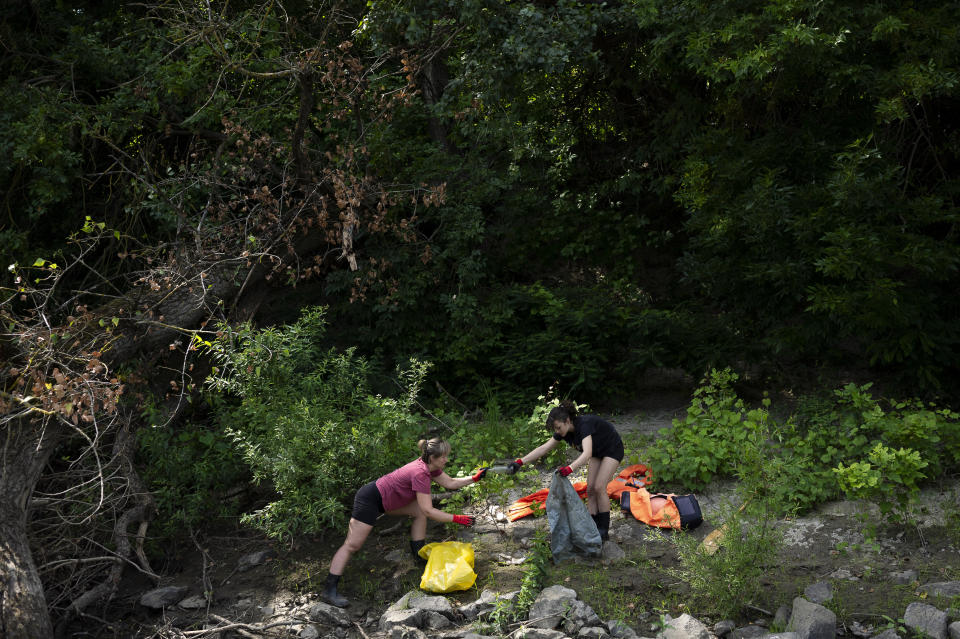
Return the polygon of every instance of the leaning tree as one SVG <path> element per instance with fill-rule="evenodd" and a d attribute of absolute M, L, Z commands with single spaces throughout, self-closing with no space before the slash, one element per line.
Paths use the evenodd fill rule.
<path fill-rule="evenodd" d="M 209 3 L 159 3 L 154 6 L 92 5 L 67 15 L 42 2 L 21 2 L 22 31 L 6 30 L 7 70 L 13 71 L 2 98 L 13 105 L 12 92 L 25 93 L 48 110 L 43 118 L 25 105 L 18 122 L 38 121 L 33 137 L 50 136 L 61 164 L 37 154 L 8 152 L 2 167 L 7 206 L 31 211 L 18 230 L 24 242 L 59 228 L 72 229 L 61 245 L 51 244 L 36 258 L 13 254 L 0 308 L 3 325 L 0 412 L 0 636 L 46 638 L 115 594 L 123 570 L 136 570 L 156 579 L 143 548 L 154 505 L 133 464 L 133 436 L 141 424 L 140 412 L 150 396 L 164 397 L 168 423 L 176 419 L 197 384 L 198 345 L 210 334 L 213 321 L 248 319 L 278 291 L 335 269 L 355 270 L 365 242 L 378 236 L 402 244 L 418 239 L 409 209 L 397 205 L 400 192 L 372 170 L 366 137 L 416 96 L 417 62 L 395 51 L 367 56 L 349 40 L 363 3 L 246 3 L 215 11 Z M 443 201 L 443 185 L 404 187 L 404 201 L 429 206 Z M 63 190 L 36 191 L 23 185 L 51 182 L 50 167 L 59 171 Z M 99 47 L 95 63 L 82 52 Z"/>

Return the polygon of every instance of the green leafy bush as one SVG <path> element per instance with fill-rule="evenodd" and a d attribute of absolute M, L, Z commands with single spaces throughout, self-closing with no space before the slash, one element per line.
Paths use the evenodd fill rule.
<path fill-rule="evenodd" d="M 796 419 L 787 424 L 780 435 L 782 441 L 781 454 L 785 457 L 787 472 L 791 477 L 782 498 L 792 500 L 802 508 L 808 508 L 825 499 L 835 498 L 841 494 L 834 469 L 841 464 L 851 465 L 866 460 L 877 445 L 909 449 L 918 453 L 927 476 L 931 478 L 960 467 L 960 463 L 954 443 L 958 441 L 958 413 L 948 409 L 940 409 L 917 400 L 903 401 L 876 400 L 870 393 L 871 383 L 862 385 L 850 384 L 834 391 L 832 401 L 804 402 Z"/>
<path fill-rule="evenodd" d="M 925 477 L 934 477 L 960 467 L 957 447 L 960 430 L 957 412 L 917 401 L 879 401 L 868 392 L 871 386 L 850 384 L 834 392 L 829 401 L 822 398 L 802 402 L 800 412 L 781 423 L 773 422 L 767 410 L 770 401 L 764 399 L 762 408 L 749 409 L 732 389 L 738 375 L 728 369 L 711 372 L 700 384 L 684 419 L 676 419 L 648 454 L 656 479 L 699 491 L 715 477 L 751 477 L 757 490 L 779 502 L 784 513 L 795 508 L 803 510 L 840 495 L 835 468 L 840 468 L 850 490 L 868 489 L 878 467 L 887 475 L 886 486 L 894 482 L 909 494 Z"/>
<path fill-rule="evenodd" d="M 715 476 L 733 476 L 746 442 L 755 439 L 754 434 L 760 426 L 766 424 L 768 417 L 765 409 L 749 410 L 732 388 L 739 376 L 729 369 L 719 370 L 714 369 L 702 381 L 693 394 L 693 399 L 684 418 L 673 420 L 673 428 L 661 431 L 662 436 L 649 454 L 650 463 L 657 481 L 678 483 L 692 490 L 703 489 Z"/>
<path fill-rule="evenodd" d="M 897 449 L 889 448 L 878 442 L 868 455 L 867 461 L 853 462 L 846 466 L 841 462 L 834 470 L 841 488 L 849 497 L 871 501 L 877 504 L 883 516 L 895 513 L 903 523 L 908 519 L 909 503 L 919 494 L 920 482 L 927 476 L 921 471 L 928 466 L 918 451 L 903 448 Z"/>
<path fill-rule="evenodd" d="M 256 330 L 247 325 L 237 328 L 221 327 L 221 336 L 208 347 L 217 365 L 208 381 L 211 387 L 234 395 L 240 402 L 222 414 L 221 420 L 258 482 L 268 482 L 277 491 L 275 500 L 244 518 L 274 537 L 319 532 L 325 527 L 342 523 L 346 514 L 343 501 L 363 484 L 415 458 L 422 426 L 412 407 L 429 365 L 412 360 L 409 368 L 397 372 L 404 393 L 395 399 L 372 394 L 368 389 L 369 364 L 350 349 L 342 351 L 322 347 L 325 320 L 322 308 L 309 308 L 294 325 Z"/>

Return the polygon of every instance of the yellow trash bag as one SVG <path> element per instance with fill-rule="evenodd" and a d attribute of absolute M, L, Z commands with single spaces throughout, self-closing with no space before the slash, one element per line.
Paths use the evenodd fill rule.
<path fill-rule="evenodd" d="M 474 561 L 474 551 L 471 543 L 448 541 L 425 544 L 419 551 L 419 555 L 428 561 L 420 583 L 420 588 L 430 592 L 445 593 L 453 591 L 469 589 L 474 583 L 478 575 L 473 571 Z"/>

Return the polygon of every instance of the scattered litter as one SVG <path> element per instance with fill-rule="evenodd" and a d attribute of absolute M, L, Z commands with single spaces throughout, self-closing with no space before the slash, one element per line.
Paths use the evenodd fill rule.
<path fill-rule="evenodd" d="M 499 553 L 497 556 L 497 563 L 501 565 L 516 565 L 524 563 L 527 558 L 525 555 L 520 555 L 516 556 L 506 553 Z"/>

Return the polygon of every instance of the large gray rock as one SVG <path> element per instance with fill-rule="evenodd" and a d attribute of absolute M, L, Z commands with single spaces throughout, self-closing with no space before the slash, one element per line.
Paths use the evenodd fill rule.
<path fill-rule="evenodd" d="M 447 617 L 440 613 L 429 610 L 419 610 L 422 614 L 421 621 L 421 628 L 432 630 L 442 630 L 453 627 L 453 623 Z"/>
<path fill-rule="evenodd" d="M 895 629 L 891 628 L 887 628 L 887 629 L 873 636 L 871 639 L 902 639 Z"/>
<path fill-rule="evenodd" d="M 790 606 L 784 604 L 778 607 L 773 619 L 772 624 L 775 627 L 782 628 L 786 628 L 790 620 L 790 616 L 792 610 Z"/>
<path fill-rule="evenodd" d="M 527 626 L 517 631 L 513 636 L 522 639 L 563 639 L 567 636 L 563 632 L 556 630 Z"/>
<path fill-rule="evenodd" d="M 769 634 L 769 630 L 765 627 L 753 624 L 737 628 L 730 632 L 729 637 L 731 639 L 754 639 L 758 637 L 764 636 Z"/>
<path fill-rule="evenodd" d="M 241 572 L 247 571 L 255 567 L 263 564 L 277 556 L 276 551 L 269 549 L 247 554 L 239 559 L 237 565 L 237 570 Z"/>
<path fill-rule="evenodd" d="M 638 639 L 638 636 L 632 628 L 620 620 L 610 620 L 605 623 L 605 625 L 611 637 L 615 639 Z"/>
<path fill-rule="evenodd" d="M 319 639 L 320 635 L 319 630 L 313 625 L 308 624 L 300 628 L 297 632 L 296 636 L 300 639 Z"/>
<path fill-rule="evenodd" d="M 894 584 L 899 585 L 907 585 L 917 580 L 918 574 L 916 570 L 904 570 L 906 571 L 892 572 L 889 576 L 889 581 Z"/>
<path fill-rule="evenodd" d="M 601 556 L 600 560 L 602 564 L 607 565 L 621 561 L 627 556 L 625 552 L 617 543 L 607 540 L 609 541 L 604 542 L 601 551 Z"/>
<path fill-rule="evenodd" d="M 453 621 L 457 614 L 448 598 L 441 596 L 421 596 L 419 597 L 411 597 L 408 601 L 409 608 L 422 610 L 437 613 Z"/>
<path fill-rule="evenodd" d="M 668 618 L 666 625 L 661 631 L 657 633 L 656 639 L 712 639 L 714 636 L 705 624 L 688 614 L 684 613 L 683 615 L 673 619 Z"/>
<path fill-rule="evenodd" d="M 948 582 L 938 582 L 921 585 L 919 589 L 922 592 L 932 596 L 940 595 L 948 598 L 960 595 L 960 581 L 952 581 Z"/>
<path fill-rule="evenodd" d="M 396 627 L 403 626 L 416 628 L 420 628 L 423 622 L 423 618 L 426 613 L 424 611 L 415 609 L 404 609 L 402 610 L 388 610 L 381 616 L 378 625 L 379 631 L 389 633 Z"/>
<path fill-rule="evenodd" d="M 406 626 L 395 626 L 390 630 L 389 635 L 390 639 L 428 639 L 428 635 L 418 628 Z"/>
<path fill-rule="evenodd" d="M 168 586 L 149 591 L 141 596 L 139 603 L 147 608 L 158 609 L 173 605 L 182 600 L 188 591 L 188 587 L 178 586 Z"/>
<path fill-rule="evenodd" d="M 717 637 L 724 637 L 736 628 L 735 622 L 731 620 L 722 620 L 714 624 L 712 631 Z"/>
<path fill-rule="evenodd" d="M 606 639 L 610 636 L 606 630 L 606 629 L 600 626 L 589 626 L 581 629 L 576 635 L 578 639 Z"/>
<path fill-rule="evenodd" d="M 806 587 L 804 590 L 804 598 L 813 603 L 818 604 L 822 604 L 830 601 L 833 597 L 833 589 L 829 582 L 821 581 Z"/>
<path fill-rule="evenodd" d="M 810 602 L 800 597 L 796 597 L 793 601 L 791 617 L 787 630 L 798 634 L 801 639 L 836 639 L 836 614 L 821 605 Z"/>
<path fill-rule="evenodd" d="M 515 600 L 520 591 L 513 591 L 508 593 L 500 594 L 485 589 L 481 594 L 480 598 L 470 603 L 461 606 L 458 610 L 460 614 L 469 621 L 487 616 L 491 612 L 499 605 L 507 605 L 512 604 Z"/>
<path fill-rule="evenodd" d="M 207 599 L 202 595 L 194 595 L 181 600 L 178 604 L 179 607 L 184 609 L 193 610 L 201 609 L 207 607 L 208 603 Z"/>
<path fill-rule="evenodd" d="M 574 604 L 578 597 L 574 590 L 559 585 L 555 585 L 547 588 L 542 591 L 531 606 L 528 614 L 529 626 L 535 628 L 555 629 L 562 623 L 565 614 Z"/>
<path fill-rule="evenodd" d="M 562 628 L 565 633 L 571 637 L 577 635 L 581 629 L 587 626 L 598 626 L 601 622 L 599 618 L 591 607 L 583 601 L 575 600 L 570 608 L 565 614 L 562 624 Z"/>
<path fill-rule="evenodd" d="M 948 632 L 950 639 L 960 639 L 960 621 L 951 623 L 948 627 Z"/>
<path fill-rule="evenodd" d="M 931 605 L 918 602 L 914 602 L 908 605 L 903 618 L 904 626 L 918 634 L 922 634 L 931 639 L 947 639 L 948 614 Z"/>
<path fill-rule="evenodd" d="M 399 599 L 387 608 L 386 612 L 389 612 L 401 610 L 407 610 L 411 608 L 410 603 L 411 600 L 425 597 L 424 593 L 418 590 L 411 590 L 406 593 Z"/>
<path fill-rule="evenodd" d="M 333 606 L 323 602 L 316 602 L 307 609 L 307 615 L 310 620 L 326 626 L 348 627 L 352 626 L 352 621 L 350 616 L 344 609 Z"/>

